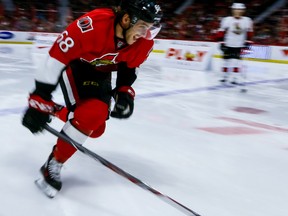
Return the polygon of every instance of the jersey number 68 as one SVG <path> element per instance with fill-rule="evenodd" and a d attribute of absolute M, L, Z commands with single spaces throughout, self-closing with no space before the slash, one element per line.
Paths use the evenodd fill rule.
<path fill-rule="evenodd" d="M 66 31 L 65 31 L 59 36 L 59 40 L 58 38 L 57 43 L 59 44 L 59 48 L 65 53 L 69 50 L 68 49 L 74 46 L 74 42 L 72 38 L 68 36 L 68 32 Z"/>

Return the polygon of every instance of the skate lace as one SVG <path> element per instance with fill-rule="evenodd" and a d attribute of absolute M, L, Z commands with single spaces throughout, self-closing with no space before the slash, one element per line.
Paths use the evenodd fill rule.
<path fill-rule="evenodd" d="M 61 169 L 63 165 L 64 164 L 57 162 L 53 157 L 53 159 L 49 161 L 48 168 L 47 166 L 49 173 L 50 177 L 56 181 L 61 181 L 60 174 Z"/>

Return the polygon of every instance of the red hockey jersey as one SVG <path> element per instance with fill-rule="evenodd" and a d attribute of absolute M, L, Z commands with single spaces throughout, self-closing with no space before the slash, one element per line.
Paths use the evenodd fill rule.
<path fill-rule="evenodd" d="M 112 9 L 104 8 L 102 9 L 96 9 L 84 15 L 69 25 L 66 29 L 56 40 L 49 52 L 49 56 L 46 63 L 45 63 L 44 74 L 38 76 L 37 80 L 47 83 L 54 84 L 56 83 L 63 67 L 69 64 L 72 60 L 79 59 L 90 63 L 102 71 L 103 67 L 116 65 L 117 63 L 126 62 L 129 68 L 135 68 L 140 66 L 147 58 L 152 49 L 154 43 L 153 40 L 148 40 L 141 38 L 137 40 L 134 44 L 125 47 L 120 50 L 115 42 L 115 20 L 116 16 Z"/>

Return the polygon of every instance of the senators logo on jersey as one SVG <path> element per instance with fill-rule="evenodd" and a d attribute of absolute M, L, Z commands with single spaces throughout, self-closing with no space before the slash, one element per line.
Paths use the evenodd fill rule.
<path fill-rule="evenodd" d="M 98 58 L 92 59 L 94 60 L 89 61 L 83 58 L 80 60 L 86 61 L 84 62 L 88 62 L 92 65 L 96 67 L 108 65 L 117 64 L 116 59 L 116 58 L 118 55 L 118 53 L 108 53 Z"/>
<path fill-rule="evenodd" d="M 237 34 L 238 35 L 242 34 L 243 32 L 242 28 L 240 27 L 239 23 L 234 23 L 234 28 L 233 33 Z"/>

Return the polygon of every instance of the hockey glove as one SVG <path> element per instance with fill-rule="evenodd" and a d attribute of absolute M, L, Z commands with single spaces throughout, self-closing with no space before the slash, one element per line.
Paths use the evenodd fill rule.
<path fill-rule="evenodd" d="M 244 49 L 249 50 L 250 50 L 252 45 L 253 45 L 253 42 L 251 41 L 246 41 L 244 44 Z"/>
<path fill-rule="evenodd" d="M 128 118 L 132 115 L 134 108 L 134 102 L 135 92 L 132 87 L 128 86 L 123 86 L 115 90 L 115 91 L 113 96 L 115 100 L 115 103 L 114 108 L 111 112 L 110 116 L 116 118 L 123 119 Z"/>
<path fill-rule="evenodd" d="M 48 101 L 43 99 L 43 98 L 36 94 L 31 94 L 28 100 L 28 102 L 29 106 L 24 115 L 22 121 L 23 126 L 24 126 L 29 129 L 32 133 L 35 133 L 42 132 L 45 124 L 51 121 L 51 119 L 50 115 L 54 115 L 55 113 L 63 108 L 62 106 L 55 103 L 51 100 Z"/>
<path fill-rule="evenodd" d="M 223 43 L 220 43 L 220 50 L 225 53 L 226 49 L 227 51 L 227 46 Z"/>

